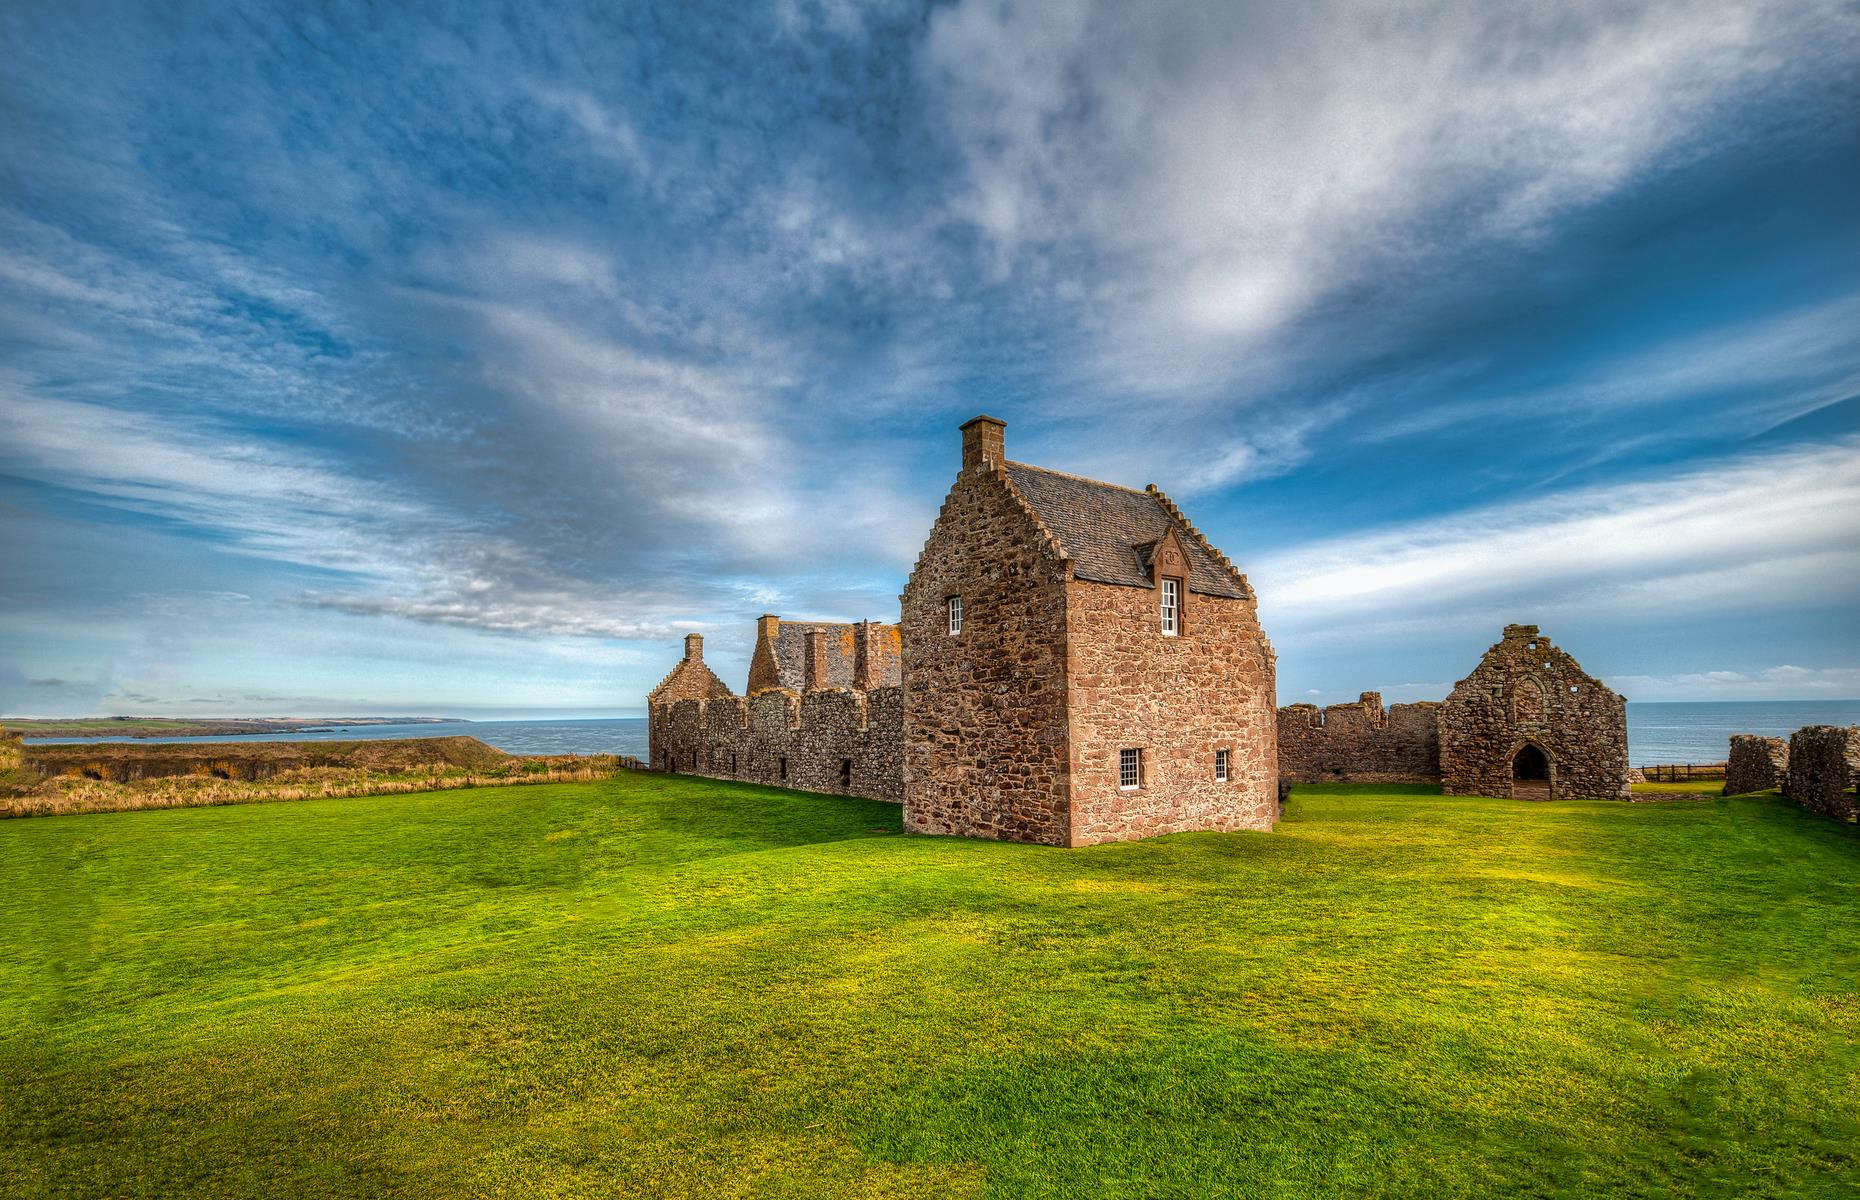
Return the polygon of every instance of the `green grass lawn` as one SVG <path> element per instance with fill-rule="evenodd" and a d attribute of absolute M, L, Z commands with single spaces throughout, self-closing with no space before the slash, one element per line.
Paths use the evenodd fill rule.
<path fill-rule="evenodd" d="M 1188 835 L 1074 851 L 901 835 L 895 807 L 678 777 L 625 775 L 606 783 L 0 821 L 0 1191 L 21 1195 L 779 1196 L 1852 1195 L 1860 1188 L 1860 833 L 1763 797 L 1646 805 L 1443 798 L 1422 787 L 1299 787 L 1276 834 Z"/>

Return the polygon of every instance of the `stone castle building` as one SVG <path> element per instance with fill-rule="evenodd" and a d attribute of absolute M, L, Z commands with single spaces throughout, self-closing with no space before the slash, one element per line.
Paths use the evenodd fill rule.
<path fill-rule="evenodd" d="M 701 637 L 687 637 L 685 658 L 648 697 L 652 766 L 903 802 L 906 829 L 1073 846 L 1187 830 L 1270 829 L 1278 813 L 1274 662 L 1248 582 L 1155 486 L 1140 491 L 1007 461 L 1002 421 L 980 416 L 962 426 L 962 465 L 903 594 L 901 624 L 806 625 L 761 618 L 746 696 L 738 697 L 703 663 Z"/>
<path fill-rule="evenodd" d="M 1446 794 L 1473 794 L 1535 799 L 1618 798 L 1629 795 L 1625 700 L 1582 670 L 1575 660 L 1532 625 L 1512 625 L 1444 702 L 1397 704 L 1384 711 L 1379 693 L 1365 693 L 1355 702 L 1323 708 L 1299 703 L 1278 710 L 1280 771 L 1294 782 L 1438 782 Z"/>
<path fill-rule="evenodd" d="M 1277 815 L 1280 781 L 1439 782 L 1447 793 L 1547 799 L 1628 795 L 1625 703 L 1531 625 L 1512 625 L 1445 701 L 1384 707 L 1375 692 L 1350 705 L 1275 707 L 1275 660 L 1247 580 L 1153 484 L 1141 491 L 1007 460 L 1003 423 L 983 415 L 962 426 L 962 464 L 903 592 L 898 625 L 800 623 L 760 617 L 745 693 L 737 696 L 704 662 L 701 636 L 688 636 L 685 657 L 648 697 L 652 767 L 903 803 L 906 830 L 1075 846 L 1189 830 L 1271 829 Z"/>
<path fill-rule="evenodd" d="M 964 424 L 962 465 L 902 597 L 906 829 L 1076 846 L 1185 830 L 1270 829 L 1277 815 L 1275 662 L 1246 579 L 1155 486 L 1139 491 L 1007 461 L 1002 422 L 982 416 Z"/>

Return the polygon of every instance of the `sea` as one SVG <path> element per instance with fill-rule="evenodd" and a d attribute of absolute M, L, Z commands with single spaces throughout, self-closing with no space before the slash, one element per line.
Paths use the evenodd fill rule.
<path fill-rule="evenodd" d="M 1815 724 L 1860 725 L 1860 700 L 1693 702 L 1631 702 L 1627 705 L 1629 753 L 1631 765 L 1720 762 L 1726 758 L 1730 734 L 1747 733 L 1786 737 L 1801 726 Z M 353 740 L 467 735 L 512 754 L 615 754 L 648 757 L 648 735 L 646 718 L 526 721 L 454 721 L 397 725 L 328 726 L 317 731 L 214 737 L 160 739 L 175 742 Z M 119 737 L 26 739 L 47 742 L 132 741 L 155 740 Z"/>

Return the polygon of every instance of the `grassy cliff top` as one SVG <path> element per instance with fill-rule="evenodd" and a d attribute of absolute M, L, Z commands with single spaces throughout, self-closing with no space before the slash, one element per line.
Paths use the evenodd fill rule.
<path fill-rule="evenodd" d="M 902 835 L 895 806 L 684 777 L 626 773 L 599 783 L 0 822 L 0 1173 L 20 1195 L 1280 1196 L 1853 1195 L 1860 1178 L 1860 833 L 1764 797 L 1643 805 L 1444 798 L 1418 787 L 1299 787 L 1277 833 L 1185 835 L 1077 851 Z"/>

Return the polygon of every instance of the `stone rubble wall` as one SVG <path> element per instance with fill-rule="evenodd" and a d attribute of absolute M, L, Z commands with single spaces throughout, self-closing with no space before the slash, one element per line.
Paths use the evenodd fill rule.
<path fill-rule="evenodd" d="M 1345 782 L 1400 782 L 1433 783 L 1441 779 L 1438 716 L 1441 705 L 1437 702 L 1398 704 L 1384 710 L 1380 694 L 1366 691 L 1357 702 L 1320 707 L 1298 703 L 1276 710 L 1279 776 L 1298 783 Z"/>
<path fill-rule="evenodd" d="M 1271 830 L 1277 818 L 1278 797 L 1274 654 L 1259 626 L 1254 600 L 1184 592 L 1179 636 L 1162 636 L 1156 590 L 1075 580 L 1066 584 L 1071 664 L 1070 721 L 1072 751 L 1070 845 L 1077 846 L 1188 831 Z M 1142 751 L 1142 786 L 1128 792 L 1119 786 L 1120 750 L 1127 747 Z M 1215 753 L 1229 750 L 1228 780 L 1216 780 Z"/>
<path fill-rule="evenodd" d="M 1730 739 L 1723 795 L 1747 794 L 1782 787 L 1787 774 L 1789 761 L 1789 743 L 1783 738 L 1743 734 L 1733 734 Z"/>
<path fill-rule="evenodd" d="M 896 803 L 903 801 L 903 733 L 901 687 L 887 687 L 866 694 L 832 687 L 802 694 L 783 689 L 767 689 L 752 696 L 686 700 L 654 707 L 648 716 L 652 764 L 655 769 L 804 790 L 852 795 Z"/>
<path fill-rule="evenodd" d="M 1790 739 L 1788 751 L 1788 771 L 1784 786 L 1784 795 L 1802 808 L 1844 821 L 1855 821 L 1860 809 L 1853 789 L 1860 774 L 1860 726 L 1841 727 L 1821 725 L 1801 728 Z"/>
<path fill-rule="evenodd" d="M 956 835 L 1057 845 L 1068 845 L 1070 822 L 1067 686 L 1066 561 L 1053 539 L 1008 483 L 998 456 L 964 468 L 951 488 L 901 599 L 902 673 L 907 685 L 903 718 L 905 825 L 907 832 Z M 965 622 L 959 636 L 948 633 L 947 599 L 962 596 Z"/>

